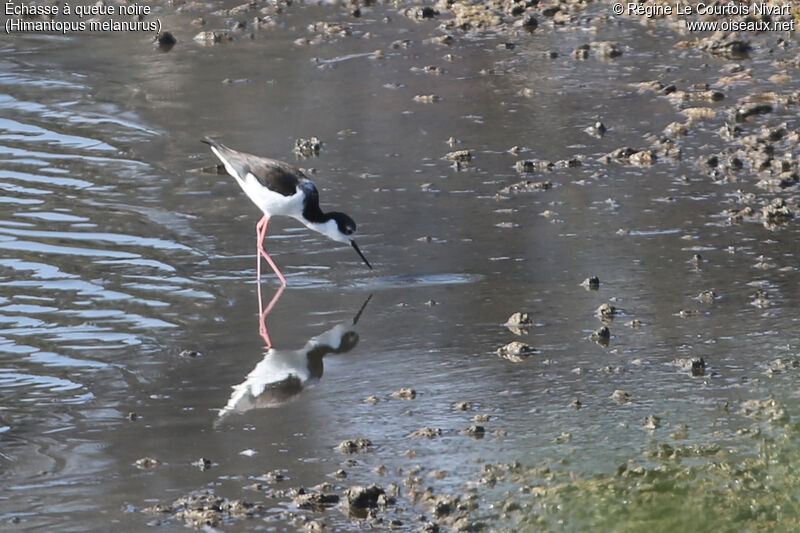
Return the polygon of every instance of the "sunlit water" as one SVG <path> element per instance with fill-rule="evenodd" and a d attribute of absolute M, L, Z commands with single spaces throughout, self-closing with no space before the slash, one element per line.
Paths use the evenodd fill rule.
<path fill-rule="evenodd" d="M 314 20 L 341 20 L 344 12 L 326 7 L 293 6 L 267 36 L 205 48 L 191 41 L 190 15 L 165 16 L 181 42 L 167 54 L 157 51 L 144 35 L 120 34 L 79 37 L 14 36 L 0 42 L 0 393 L 0 459 L 5 490 L 0 497 L 0 520 L 21 520 L 17 528 L 70 530 L 141 529 L 153 518 L 137 510 L 212 485 L 224 496 L 252 498 L 252 476 L 281 468 L 296 486 L 324 481 L 347 460 L 334 449 L 345 438 L 369 437 L 377 447 L 349 470 L 348 483 L 374 481 L 373 467 L 406 468 L 418 463 L 451 473 L 437 487 L 456 490 L 476 474 L 474 460 L 535 462 L 572 454 L 572 469 L 587 473 L 609 471 L 685 422 L 692 443 L 719 440 L 743 447 L 734 434 L 747 421 L 719 406 L 772 393 L 794 396 L 779 377 L 761 392 L 751 385 L 773 358 L 794 356 L 797 282 L 796 226 L 772 231 L 755 224 L 729 227 L 717 216 L 736 189 L 754 190 L 752 182 L 717 185 L 698 174 L 692 160 L 703 144 L 723 141 L 703 131 L 684 141 L 684 161 L 639 168 L 600 164 L 596 158 L 622 145 L 641 146 L 643 135 L 680 118 L 665 99 L 637 93 L 631 83 L 658 78 L 701 80 L 716 60 L 689 54 L 653 62 L 652 52 L 675 35 L 625 25 L 604 27 L 614 38 L 639 44 L 614 62 L 575 62 L 568 54 L 587 37 L 575 32 L 542 32 L 518 41 L 514 50 L 495 50 L 502 41 L 488 36 L 448 48 L 421 42 L 430 32 L 383 6 L 350 23 L 355 36 L 308 48 L 292 44 Z M 376 270 L 368 271 L 352 251 L 285 220 L 274 219 L 266 245 L 290 282 L 265 321 L 276 352 L 265 353 L 259 332 L 254 241 L 258 213 L 229 177 L 196 171 L 215 162 L 199 139 L 209 133 L 237 149 L 289 160 L 295 138 L 317 136 L 326 143 L 320 157 L 296 162 L 314 168 L 324 207 L 344 210 L 359 223 L 359 243 Z M 553 190 L 502 196 L 500 189 L 524 178 L 512 168 L 519 158 L 561 159 L 585 155 L 584 165 L 529 177 L 554 182 Z M 608 348 L 588 340 L 600 324 L 593 311 L 608 300 L 620 309 Z M 261 404 L 244 399 L 244 384 L 262 392 L 299 367 L 303 382 Z M 538 350 L 518 365 L 495 356 L 497 347 L 519 338 Z M 677 357 L 701 357 L 710 365 L 706 378 L 692 378 L 670 362 Z M 521 339 L 501 325 L 515 311 L 530 312 L 536 324 Z M 481 441 L 460 434 L 477 412 L 492 415 Z M 442 156 L 454 149 L 472 149 L 475 159 L 466 169 L 456 170 Z M 348 330 L 347 344 L 311 360 L 309 349 Z M 423 426 L 442 428 L 443 436 L 423 443 L 406 437 Z M 597 140 L 581 131 L 600 116 L 612 132 Z M 773 304 L 765 310 L 749 304 L 758 286 L 769 292 Z M 652 434 L 640 427 L 646 415 L 661 416 L 663 427 Z M 618 388 L 633 394 L 634 402 L 618 406 L 609 397 Z M 401 387 L 413 387 L 419 395 L 412 402 L 391 398 Z M 145 455 L 159 459 L 160 467 L 142 471 L 133 464 Z M 599 291 L 587 291 L 579 283 L 593 274 L 603 281 Z M 267 302 L 278 287 L 270 273 L 262 287 Z M 415 94 L 441 95 L 436 105 L 413 102 Z M 708 288 L 721 296 L 710 305 L 696 300 Z M 442 66 L 441 76 L 410 70 L 428 65 Z M 215 466 L 204 472 L 189 463 L 207 457 Z M 451 409 L 461 401 L 474 402 L 470 413 Z M 776 268 L 754 269 L 762 254 Z M 699 317 L 682 318 L 680 309 L 698 309 Z M 572 435 L 567 445 L 553 440 L 565 430 Z M 408 49 L 389 46 L 398 39 L 412 40 Z M 644 324 L 636 330 L 623 324 L 636 317 Z M 695 252 L 705 258 L 698 268 L 689 262 Z M 372 294 L 356 326 L 351 320 Z M 521 87 L 533 88 L 533 99 L 518 94 Z"/>

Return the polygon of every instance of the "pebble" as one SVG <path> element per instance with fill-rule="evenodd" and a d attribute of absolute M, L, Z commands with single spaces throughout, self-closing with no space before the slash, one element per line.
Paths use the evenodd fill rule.
<path fill-rule="evenodd" d="M 210 469 L 212 466 L 212 461 L 209 459 L 202 457 L 192 463 L 192 465 L 197 467 L 201 470 L 204 471 Z"/>
<path fill-rule="evenodd" d="M 415 390 L 411 388 L 402 388 L 392 393 L 392 397 L 397 398 L 395 399 L 411 400 L 415 399 L 417 394 Z"/>
<path fill-rule="evenodd" d="M 322 141 L 316 137 L 312 137 L 308 138 L 299 138 L 295 140 L 295 145 L 293 151 L 298 155 L 302 157 L 310 157 L 319 155 L 322 145 Z"/>
<path fill-rule="evenodd" d="M 152 469 L 160 465 L 161 463 L 160 461 L 154 458 L 150 457 L 143 457 L 135 461 L 135 466 L 140 469 Z"/>
<path fill-rule="evenodd" d="M 506 359 L 512 362 L 521 362 L 528 358 L 534 351 L 533 347 L 518 341 L 514 341 L 497 349 L 497 355 Z"/>
<path fill-rule="evenodd" d="M 700 302 L 705 303 L 713 303 L 718 297 L 717 293 L 713 290 L 709 289 L 703 291 L 699 294 L 697 298 Z"/>
<path fill-rule="evenodd" d="M 621 404 L 630 402 L 633 398 L 631 394 L 621 389 L 617 389 L 612 393 L 611 398 L 616 402 Z"/>
<path fill-rule="evenodd" d="M 415 95 L 412 100 L 418 103 L 429 104 L 437 103 L 443 99 L 439 96 L 434 94 L 426 94 L 424 95 Z"/>
<path fill-rule="evenodd" d="M 423 438 L 432 439 L 442 434 L 442 430 L 438 428 L 424 427 L 414 431 L 407 436 L 410 438 Z"/>
<path fill-rule="evenodd" d="M 595 314 L 600 318 L 608 320 L 613 319 L 617 312 L 617 309 L 612 305 L 608 303 L 603 303 L 596 309 Z"/>
<path fill-rule="evenodd" d="M 584 279 L 581 285 L 587 289 L 594 290 L 598 290 L 600 286 L 600 281 L 599 277 L 595 276 L 591 276 Z"/>
<path fill-rule="evenodd" d="M 372 443 L 369 439 L 363 438 L 356 439 L 346 440 L 340 443 L 337 448 L 340 453 L 347 454 L 363 453 L 368 451 L 372 448 Z"/>
<path fill-rule="evenodd" d="M 644 428 L 652 431 L 656 429 L 661 426 L 660 418 L 654 415 L 648 415 L 645 419 L 643 426 Z"/>
<path fill-rule="evenodd" d="M 472 425 L 462 431 L 463 434 L 470 436 L 474 438 L 482 438 L 485 434 L 485 428 L 480 425 Z"/>
<path fill-rule="evenodd" d="M 511 326 L 529 326 L 533 324 L 533 321 L 528 313 L 520 312 L 514 312 L 507 320 L 506 325 Z"/>

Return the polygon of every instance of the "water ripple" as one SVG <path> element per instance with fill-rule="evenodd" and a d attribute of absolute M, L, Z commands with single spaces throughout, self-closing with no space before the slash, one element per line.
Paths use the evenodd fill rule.
<path fill-rule="evenodd" d="M 94 398 L 98 382 L 114 381 L 113 394 L 123 394 L 128 382 L 120 377 L 117 361 L 161 348 L 153 336 L 180 328 L 180 314 L 172 310 L 177 302 L 214 299 L 198 281 L 183 273 L 185 265 L 195 263 L 200 252 L 173 237 L 193 234 L 187 219 L 162 208 L 162 183 L 159 171 L 132 155 L 131 144 L 158 133 L 112 105 L 86 105 L 88 89 L 73 75 L 33 71 L 25 65 L 2 59 L 0 65 L 0 160 L 0 205 L 4 206 L 0 227 L 0 388 L 7 412 L 23 418 L 46 419 L 31 406 L 71 403 L 83 404 Z M 59 422 L 69 425 L 69 417 Z"/>

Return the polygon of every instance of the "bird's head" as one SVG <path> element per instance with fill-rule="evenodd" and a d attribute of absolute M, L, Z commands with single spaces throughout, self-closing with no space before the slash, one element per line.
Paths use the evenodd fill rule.
<path fill-rule="evenodd" d="M 348 242 L 356 230 L 356 224 L 354 220 L 346 214 L 337 212 L 330 213 L 332 220 L 335 222 L 337 231 L 340 235 L 340 242 Z"/>
<path fill-rule="evenodd" d="M 330 212 L 331 221 L 335 223 L 335 230 L 328 235 L 334 240 L 340 242 L 349 243 L 355 250 L 367 266 L 372 269 L 370 264 L 363 254 L 353 238 L 356 228 L 356 224 L 354 220 L 346 214 L 338 212 Z"/>

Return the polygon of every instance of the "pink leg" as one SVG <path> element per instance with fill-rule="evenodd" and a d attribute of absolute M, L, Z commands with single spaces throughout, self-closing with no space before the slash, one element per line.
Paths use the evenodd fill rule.
<path fill-rule="evenodd" d="M 260 286 L 261 270 L 261 258 L 259 249 L 263 238 L 262 229 L 263 225 L 268 222 L 268 218 L 264 215 L 259 221 L 256 226 L 257 240 L 257 282 Z"/>
<path fill-rule="evenodd" d="M 259 334 L 264 341 L 267 349 L 272 349 L 272 343 L 268 333 L 265 320 L 267 316 L 271 311 L 277 302 L 285 288 L 283 284 L 277 291 L 268 305 L 266 309 L 262 312 L 261 307 L 259 303 L 259 309 L 260 313 L 259 318 Z M 259 302 L 261 301 L 260 286 L 259 284 Z"/>
<path fill-rule="evenodd" d="M 261 259 L 260 250 L 261 244 L 265 235 L 265 231 L 262 230 L 268 222 L 268 217 L 263 216 L 256 225 L 257 239 L 257 277 L 258 293 L 259 315 L 262 313 L 263 304 L 262 306 L 261 283 Z"/>
<path fill-rule="evenodd" d="M 261 256 L 263 256 L 281 281 L 282 286 L 286 286 L 287 284 L 285 279 L 273 261 L 264 249 L 263 246 L 263 241 L 266 235 L 269 221 L 269 217 L 264 215 L 257 224 L 256 228 L 257 232 L 257 281 L 260 285 L 261 274 L 260 261 Z"/>

